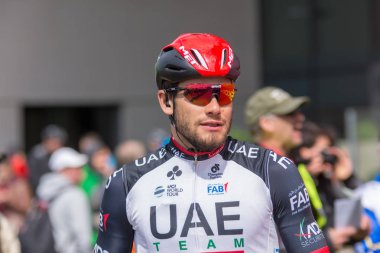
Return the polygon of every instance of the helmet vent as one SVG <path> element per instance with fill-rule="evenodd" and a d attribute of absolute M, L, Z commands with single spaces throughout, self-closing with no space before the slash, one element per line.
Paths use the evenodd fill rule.
<path fill-rule="evenodd" d="M 223 67 L 226 63 L 227 58 L 226 60 L 227 54 L 226 53 L 226 49 L 223 49 L 222 51 L 222 55 L 221 60 L 222 58 L 221 65 L 220 67 L 223 68 Z"/>
<path fill-rule="evenodd" d="M 199 64 L 205 68 L 206 69 L 208 69 L 208 67 L 206 63 L 206 62 L 203 57 L 199 52 L 199 51 L 195 49 L 192 49 L 190 50 L 193 56 L 198 63 Z"/>
<path fill-rule="evenodd" d="M 168 64 L 166 67 L 166 69 L 176 71 L 181 71 L 184 69 L 177 66 L 172 64 Z"/>
<path fill-rule="evenodd" d="M 170 51 L 174 49 L 172 46 L 168 46 L 164 48 L 163 47 L 162 52 L 166 52 Z"/>

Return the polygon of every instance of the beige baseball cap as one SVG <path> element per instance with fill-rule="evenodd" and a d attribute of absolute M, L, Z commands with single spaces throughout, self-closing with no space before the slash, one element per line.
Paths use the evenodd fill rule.
<path fill-rule="evenodd" d="M 245 111 L 245 120 L 247 125 L 251 128 L 256 125 L 260 117 L 266 114 L 285 115 L 295 111 L 305 104 L 310 102 L 309 98 L 305 96 L 295 97 L 292 96 L 287 92 L 279 88 L 270 86 L 259 89 L 255 92 L 248 100 L 246 104 Z"/>

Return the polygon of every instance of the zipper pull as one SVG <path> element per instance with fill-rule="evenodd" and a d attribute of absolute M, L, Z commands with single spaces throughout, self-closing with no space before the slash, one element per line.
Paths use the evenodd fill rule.
<path fill-rule="evenodd" d="M 196 155 L 195 153 L 194 160 L 195 165 L 197 165 L 198 161 L 197 159 L 198 157 L 197 153 Z"/>

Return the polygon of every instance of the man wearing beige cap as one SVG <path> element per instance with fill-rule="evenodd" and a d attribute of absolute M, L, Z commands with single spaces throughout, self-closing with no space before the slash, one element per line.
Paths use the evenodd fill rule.
<path fill-rule="evenodd" d="M 270 149 L 281 155 L 286 155 L 289 150 L 302 143 L 302 137 L 301 130 L 305 119 L 304 115 L 300 110 L 301 107 L 309 102 L 309 98 L 304 96 L 298 97 L 294 97 L 285 91 L 276 87 L 268 86 L 258 90 L 247 100 L 245 111 L 245 116 L 246 122 L 250 129 L 251 134 L 255 142 L 261 146 Z"/>

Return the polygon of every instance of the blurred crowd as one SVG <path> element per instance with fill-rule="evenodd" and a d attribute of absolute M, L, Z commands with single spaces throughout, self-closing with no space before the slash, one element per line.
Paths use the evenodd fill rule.
<path fill-rule="evenodd" d="M 307 196 L 301 195 L 289 199 L 292 206 L 309 201 L 316 220 L 325 237 L 331 252 L 336 252 L 342 250 L 350 250 L 350 252 L 380 252 L 380 229 L 379 225 L 380 219 L 380 177 L 378 176 L 369 182 L 362 182 L 356 174 L 351 157 L 345 149 L 337 145 L 337 132 L 334 126 L 318 124 L 307 119 L 302 111 L 305 105 L 312 102 L 309 98 L 304 96 L 296 97 L 292 96 L 287 92 L 277 87 L 270 86 L 258 90 L 248 99 L 245 110 L 246 122 L 249 127 L 253 141 L 257 144 L 272 150 L 278 154 L 289 157 L 297 166 L 308 193 Z M 313 243 L 311 234 L 299 239 L 307 243 Z"/>
<path fill-rule="evenodd" d="M 129 139 L 122 141 L 113 151 L 97 132 L 84 133 L 77 142 L 79 148 L 73 149 L 65 144 L 70 135 L 59 125 L 48 125 L 41 131 L 41 141 L 27 154 L 21 149 L 3 147 L 0 157 L 0 253 L 26 253 L 30 251 L 20 235 L 24 233 L 26 217 L 36 202 L 43 201 L 48 205 L 55 241 L 56 252 L 89 253 L 96 240 L 99 218 L 98 213 L 105 181 L 116 169 L 164 145 L 170 136 L 164 129 L 154 129 L 145 141 Z M 332 253 L 348 247 L 357 252 L 380 252 L 380 174 L 368 182 L 361 181 L 357 176 L 350 156 L 347 151 L 337 144 L 338 134 L 333 126 L 327 126 L 308 120 L 302 111 L 305 105 L 313 102 L 307 97 L 295 97 L 280 88 L 268 86 L 257 90 L 246 102 L 245 117 L 253 142 L 277 153 L 289 157 L 297 166 L 301 177 L 307 189 L 308 194 L 300 199 L 289 198 L 291 206 L 301 202 L 310 202 L 315 218 L 329 245 Z M 305 236 L 305 243 L 313 243 Z"/>
<path fill-rule="evenodd" d="M 37 144 L 27 153 L 21 149 L 1 147 L 0 154 L 0 253 L 41 253 L 45 252 L 54 253 L 48 247 L 47 236 L 43 235 L 42 240 L 37 242 L 25 237 L 30 225 L 29 218 L 35 207 L 43 202 L 48 210 L 54 238 L 54 251 L 60 253 L 91 253 L 96 240 L 99 221 L 99 209 L 105 182 L 110 175 L 118 168 L 143 156 L 149 151 L 155 150 L 167 142 L 170 134 L 162 129 L 153 129 L 146 140 L 127 139 L 119 143 L 113 151 L 97 132 L 84 133 L 77 142 L 78 149 L 66 146 L 70 133 L 60 126 L 52 124 L 46 126 L 41 132 L 41 142 Z M 38 232 L 43 233 L 42 228 L 37 228 Z"/>

